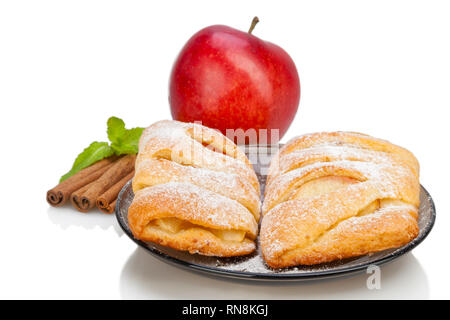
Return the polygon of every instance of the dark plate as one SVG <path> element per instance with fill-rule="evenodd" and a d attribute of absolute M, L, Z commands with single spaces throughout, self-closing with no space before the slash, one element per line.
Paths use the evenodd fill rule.
<path fill-rule="evenodd" d="M 312 266 L 302 266 L 277 270 L 269 268 L 263 261 L 259 249 L 253 254 L 244 257 L 224 258 L 208 257 L 175 250 L 152 243 L 143 242 L 133 237 L 128 224 L 128 208 L 132 201 L 134 196 L 131 186 L 131 182 L 128 182 L 121 191 L 118 197 L 115 213 L 121 227 L 128 236 L 135 242 L 157 258 L 165 262 L 190 270 L 198 271 L 218 276 L 250 280 L 271 281 L 296 281 L 329 278 L 352 274 L 364 271 L 371 265 L 380 265 L 398 258 L 411 250 L 421 243 L 429 233 L 434 225 L 436 214 L 434 203 L 430 195 L 423 186 L 421 186 L 419 216 L 418 223 L 420 231 L 418 237 L 403 247 L 387 250 L 369 255 Z M 259 178 L 263 191 L 265 184 L 265 176 L 258 173 L 264 173 L 265 166 L 257 162 L 254 166 Z M 251 159 L 252 151 L 246 150 Z M 270 150 L 268 154 L 273 154 L 274 150 Z"/>

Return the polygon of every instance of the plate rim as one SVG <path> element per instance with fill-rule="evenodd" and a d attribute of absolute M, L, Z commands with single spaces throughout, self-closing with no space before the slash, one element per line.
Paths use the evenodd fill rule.
<path fill-rule="evenodd" d="M 404 255 L 422 243 L 432 230 L 434 226 L 436 218 L 436 210 L 434 202 L 430 194 L 424 186 L 420 185 L 430 202 L 431 218 L 422 233 L 410 242 L 397 250 L 377 260 L 359 265 L 344 268 L 336 270 L 331 269 L 322 271 L 317 271 L 301 273 L 266 273 L 250 272 L 230 270 L 193 263 L 178 259 L 160 251 L 155 248 L 148 247 L 145 242 L 135 238 L 130 231 L 126 227 L 119 211 L 122 196 L 125 191 L 130 185 L 132 180 L 130 180 L 124 186 L 119 193 L 115 209 L 115 216 L 121 228 L 128 237 L 139 246 L 143 248 L 154 257 L 166 263 L 192 271 L 229 278 L 248 280 L 271 281 L 293 281 L 316 280 L 327 278 L 333 278 L 357 273 L 361 272 L 369 266 L 374 265 L 379 266 L 394 260 Z"/>

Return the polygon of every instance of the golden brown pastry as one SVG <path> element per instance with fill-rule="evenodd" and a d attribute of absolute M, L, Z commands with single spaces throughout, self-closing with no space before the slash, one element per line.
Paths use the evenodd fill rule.
<path fill-rule="evenodd" d="M 263 215 L 260 237 L 263 256 L 270 267 L 277 268 L 299 265 L 311 265 L 375 252 L 404 245 L 419 235 L 417 222 L 420 190 L 419 177 L 419 165 L 415 157 L 407 150 L 380 139 L 354 132 L 330 132 L 304 135 L 293 139 L 284 146 L 271 162 L 262 211 Z"/>
<path fill-rule="evenodd" d="M 141 136 L 135 168 L 136 172 L 132 184 L 135 197 L 128 211 L 129 224 L 135 238 L 154 242 L 177 249 L 205 255 L 227 257 L 247 254 L 254 251 L 260 213 L 259 184 L 252 166 L 242 151 L 230 140 L 217 131 L 196 124 L 173 121 L 160 121 L 147 128 Z"/>

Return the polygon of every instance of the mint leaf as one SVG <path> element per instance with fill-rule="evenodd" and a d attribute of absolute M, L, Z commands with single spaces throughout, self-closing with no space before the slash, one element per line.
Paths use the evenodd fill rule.
<path fill-rule="evenodd" d="M 72 176 L 83 169 L 93 164 L 98 161 L 108 157 L 114 154 L 118 155 L 129 154 L 136 154 L 138 151 L 138 146 L 139 140 L 144 128 L 138 128 L 126 129 L 124 121 L 116 117 L 110 117 L 107 122 L 107 131 L 108 137 L 111 142 L 111 146 L 106 142 L 94 142 L 92 143 L 78 155 L 70 171 L 61 177 L 60 182 L 61 182 Z"/>
<path fill-rule="evenodd" d="M 123 120 L 116 117 L 110 117 L 107 122 L 107 132 L 109 140 L 113 143 L 116 142 L 117 144 L 120 140 L 121 136 L 123 136 L 126 130 L 125 128 L 125 124 Z"/>
<path fill-rule="evenodd" d="M 109 118 L 107 123 L 108 127 L 107 131 L 109 140 L 111 141 L 111 147 L 117 155 L 126 154 L 136 154 L 138 151 L 138 145 L 140 137 L 144 129 L 139 127 L 130 129 L 126 129 L 124 121 L 116 117 Z"/>
<path fill-rule="evenodd" d="M 118 141 L 111 143 L 111 146 L 114 150 L 116 154 L 136 154 L 138 151 L 138 147 L 139 139 L 144 129 L 145 128 L 134 128 L 125 131 Z"/>
<path fill-rule="evenodd" d="M 61 182 L 72 176 L 83 169 L 93 164 L 98 161 L 113 155 L 114 151 L 108 144 L 107 142 L 99 142 L 95 141 L 86 148 L 78 155 L 70 171 L 61 177 L 60 182 Z"/>

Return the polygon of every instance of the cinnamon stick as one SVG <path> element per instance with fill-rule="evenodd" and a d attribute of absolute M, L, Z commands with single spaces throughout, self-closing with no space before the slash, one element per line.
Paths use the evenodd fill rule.
<path fill-rule="evenodd" d="M 68 200 L 73 192 L 95 180 L 99 178 L 112 164 L 116 157 L 114 156 L 99 161 L 88 167 L 80 171 L 62 182 L 47 192 L 46 198 L 48 203 L 55 207 L 64 205 Z"/>
<path fill-rule="evenodd" d="M 127 175 L 128 173 L 134 169 L 135 155 L 127 155 L 114 162 L 111 167 L 110 167 L 96 180 L 86 189 L 83 188 L 72 193 L 71 198 L 72 205 L 78 210 L 82 212 L 87 212 L 95 206 L 98 197 Z"/>
<path fill-rule="evenodd" d="M 88 184 L 89 185 L 84 186 L 78 190 L 75 191 L 70 197 L 71 202 L 74 207 L 76 208 L 84 206 L 80 203 L 81 201 L 81 197 L 77 195 L 81 195 L 83 194 L 92 186 L 96 183 L 96 180 L 95 180 Z"/>
<path fill-rule="evenodd" d="M 119 193 L 123 187 L 129 180 L 133 178 L 134 174 L 134 170 L 133 170 L 104 193 L 97 198 L 96 203 L 97 208 L 101 211 L 105 213 L 110 214 L 115 210 L 115 206 L 117 198 Z"/>

